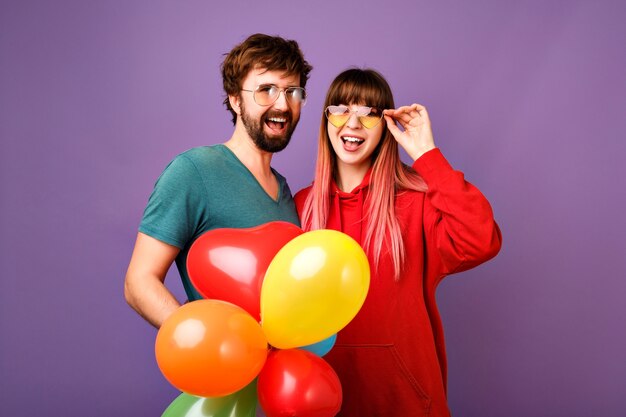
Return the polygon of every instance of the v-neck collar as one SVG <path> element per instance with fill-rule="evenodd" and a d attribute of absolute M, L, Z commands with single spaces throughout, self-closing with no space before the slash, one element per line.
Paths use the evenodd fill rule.
<path fill-rule="evenodd" d="M 283 185 L 279 178 L 279 174 L 271 167 L 270 168 L 276 179 L 278 186 L 278 193 L 276 199 L 269 194 L 263 187 L 258 180 L 250 170 L 237 156 L 232 150 L 223 144 L 214 145 L 221 149 L 224 153 L 226 155 L 240 166 L 251 178 L 263 192 L 270 200 L 277 204 L 280 202 L 282 196 L 283 190 Z"/>

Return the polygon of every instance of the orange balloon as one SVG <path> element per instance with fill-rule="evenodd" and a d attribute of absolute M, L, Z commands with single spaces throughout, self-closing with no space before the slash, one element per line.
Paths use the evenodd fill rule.
<path fill-rule="evenodd" d="M 162 325 L 157 335 L 155 349 L 158 366 L 165 377 L 174 387 L 189 394 L 204 397 L 217 397 L 229 395 L 247 386 L 258 375 L 264 364 L 268 353 L 268 343 L 259 324 L 248 312 L 233 304 L 218 300 L 199 300 L 181 306 Z"/>

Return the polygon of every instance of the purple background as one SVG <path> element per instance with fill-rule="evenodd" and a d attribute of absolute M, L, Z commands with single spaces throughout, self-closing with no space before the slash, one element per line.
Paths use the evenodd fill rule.
<path fill-rule="evenodd" d="M 398 105 L 416 101 L 429 106 L 436 141 L 452 164 L 489 197 L 504 235 L 504 248 L 495 260 L 472 271 L 446 279 L 437 294 L 446 330 L 449 361 L 449 404 L 455 416 L 626 416 L 626 274 L 624 157 L 626 153 L 626 7 L 620 1 L 415 1 L 305 2 L 113 1 L 75 1 L 2 1 L 0 8 L 0 267 L 0 416 L 157 416 L 178 394 L 159 373 L 153 351 L 156 331 L 135 315 L 123 300 L 123 280 L 142 211 L 157 176 L 174 155 L 194 146 L 224 142 L 233 130 L 223 106 L 219 66 L 223 54 L 249 34 L 259 31 L 297 39 L 314 69 L 308 88 L 311 95 L 289 149 L 276 156 L 273 163 L 288 179 L 294 192 L 310 182 L 323 95 L 334 75 L 351 65 L 376 67 L 390 80 Z M 165 282 L 182 300 L 182 288 L 174 271 Z"/>

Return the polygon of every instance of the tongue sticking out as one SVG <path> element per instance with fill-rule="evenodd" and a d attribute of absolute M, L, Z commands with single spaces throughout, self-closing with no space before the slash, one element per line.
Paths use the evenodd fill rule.
<path fill-rule="evenodd" d="M 344 145 L 344 149 L 348 151 L 354 151 L 358 149 L 358 147 L 364 142 L 361 140 L 353 140 L 342 138 L 343 143 Z"/>

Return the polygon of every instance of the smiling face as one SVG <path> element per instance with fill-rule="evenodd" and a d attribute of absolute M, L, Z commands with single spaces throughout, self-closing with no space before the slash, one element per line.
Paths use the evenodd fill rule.
<path fill-rule="evenodd" d="M 385 124 L 382 120 L 375 126 L 369 129 L 363 126 L 358 116 L 362 106 L 353 104 L 346 105 L 351 112 L 347 121 L 343 126 L 337 127 L 328 120 L 327 125 L 328 138 L 336 155 L 336 159 L 339 169 L 342 165 L 360 169 L 366 169 L 370 167 L 372 163 L 372 155 L 380 142 L 385 128 Z"/>
<path fill-rule="evenodd" d="M 332 169 L 331 174 L 337 180 L 344 167 L 361 176 L 374 163 L 379 151 L 388 146 L 394 147 L 395 142 L 389 133 L 384 118 L 377 123 L 373 123 L 375 118 L 362 118 L 363 122 L 371 128 L 364 127 L 358 117 L 369 114 L 363 106 L 381 110 L 394 108 L 393 96 L 387 82 L 380 74 L 373 70 L 349 69 L 338 75 L 333 81 L 330 86 L 325 99 L 324 108 L 332 107 L 322 117 L 322 129 L 320 133 L 320 150 L 326 149 L 330 158 L 329 165 Z M 349 119 L 342 125 L 346 115 L 341 116 L 342 106 L 349 108 Z M 340 116 L 331 118 L 332 124 L 327 117 L 330 110 Z M 321 152 L 318 158 L 323 158 L 324 152 Z"/>
<path fill-rule="evenodd" d="M 254 101 L 254 90 L 259 86 L 271 84 L 281 89 L 291 87 L 300 87 L 299 75 L 288 75 L 280 71 L 267 71 L 263 69 L 253 69 L 243 81 L 242 90 L 252 90 L 250 91 L 241 91 L 237 99 L 238 105 L 238 117 L 250 138 L 259 149 L 268 152 L 278 152 L 286 147 L 299 120 L 301 105 L 291 102 L 286 99 L 284 91 L 280 93 L 277 100 L 269 106 L 261 106 Z"/>

